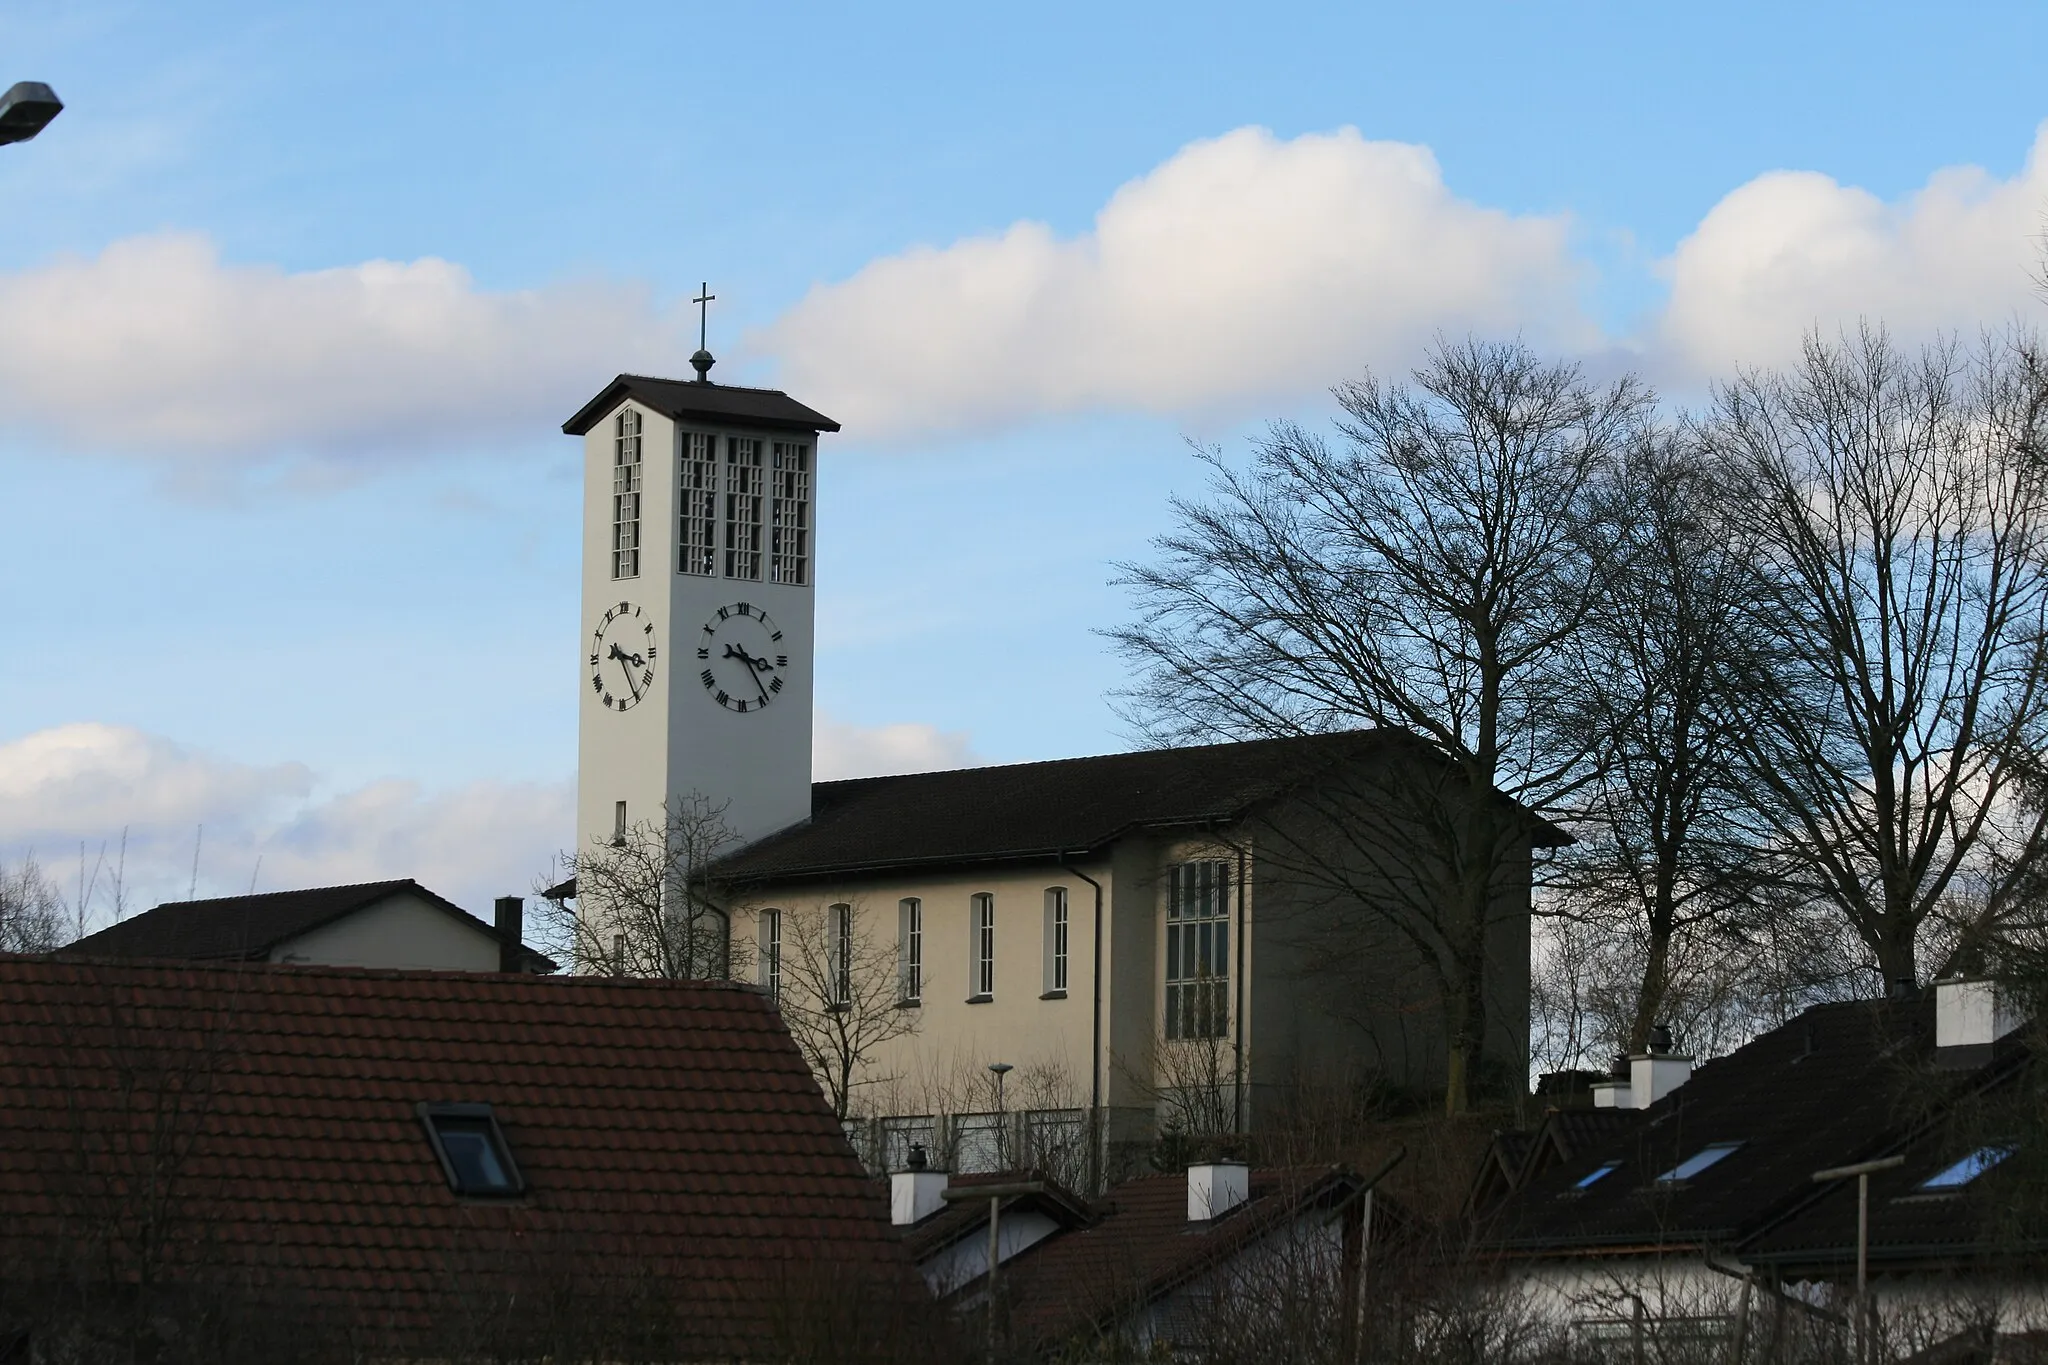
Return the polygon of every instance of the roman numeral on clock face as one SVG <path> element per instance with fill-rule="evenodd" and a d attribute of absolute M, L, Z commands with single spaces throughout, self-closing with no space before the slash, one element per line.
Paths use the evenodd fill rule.
<path fill-rule="evenodd" d="M 700 677 L 703 683 L 707 688 L 711 688 L 715 687 L 716 680 L 714 675 L 711 670 L 707 669 L 701 672 Z M 722 701 L 725 694 L 720 692 L 719 696 Z"/>

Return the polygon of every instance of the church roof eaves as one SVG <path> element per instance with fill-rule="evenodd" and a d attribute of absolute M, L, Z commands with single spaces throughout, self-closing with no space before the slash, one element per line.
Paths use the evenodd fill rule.
<path fill-rule="evenodd" d="M 1422 740 L 1399 730 L 1375 730 L 1270 739 L 813 784 L 812 819 L 741 848 L 722 861 L 723 873 L 745 883 L 875 873 L 896 869 L 1046 861 L 1090 855 L 1138 829 L 1204 828 L 1230 823 L 1327 767 L 1350 758 L 1384 755 L 1397 745 L 1434 753 Z M 1540 825 L 1535 842 L 1548 845 L 1551 826 Z"/>
<path fill-rule="evenodd" d="M 631 398 L 674 420 L 704 420 L 723 425 L 740 425 L 808 432 L 837 432 L 840 424 L 777 390 L 626 374 L 620 374 L 561 427 L 565 434 L 583 436 L 622 401 Z"/>

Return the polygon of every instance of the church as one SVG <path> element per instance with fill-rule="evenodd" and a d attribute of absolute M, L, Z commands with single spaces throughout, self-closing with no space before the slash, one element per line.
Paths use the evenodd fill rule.
<path fill-rule="evenodd" d="M 918 1155 L 962 1173 L 1036 1165 L 1093 1188 L 1161 1136 L 1239 1135 L 1273 1125 L 1315 1088 L 1442 1089 L 1443 1004 L 1414 947 L 1362 905 L 1310 894 L 1277 870 L 1273 835 L 1301 816 L 1301 793 L 1338 776 L 1435 761 L 1417 738 L 1393 731 L 1355 732 L 820 783 L 811 780 L 817 568 L 822 439 L 840 427 L 783 392 L 710 382 L 711 355 L 699 349 L 694 381 L 619 375 L 563 426 L 585 443 L 578 808 L 579 863 L 686 799 L 721 809 L 733 842 L 715 864 L 722 968 L 776 997 L 870 1165 L 895 1169 Z M 1486 1061 L 1503 1074 L 1527 1074 L 1531 852 L 1564 837 L 1532 819 L 1489 923 Z M 577 913 L 594 925 L 606 914 L 586 875 Z"/>

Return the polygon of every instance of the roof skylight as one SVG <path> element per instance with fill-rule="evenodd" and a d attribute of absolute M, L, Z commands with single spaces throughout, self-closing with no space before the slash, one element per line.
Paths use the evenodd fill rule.
<path fill-rule="evenodd" d="M 1689 1180 L 1710 1168 L 1740 1148 L 1743 1144 L 1739 1142 L 1722 1142 L 1708 1145 L 1657 1178 L 1656 1183 L 1663 1184 L 1680 1182 Z"/>
<path fill-rule="evenodd" d="M 460 1195 L 487 1197 L 513 1197 L 523 1192 L 523 1180 L 489 1104 L 421 1104 L 416 1108 L 451 1189 Z"/>
<path fill-rule="evenodd" d="M 1941 1191 L 1962 1188 L 2011 1155 L 2015 1149 L 2011 1144 L 1982 1146 L 1925 1181 L 1919 1187 L 1924 1190 Z"/>
<path fill-rule="evenodd" d="M 1622 1163 L 1618 1160 L 1609 1160 L 1576 1182 L 1572 1188 L 1582 1191 L 1591 1187 L 1618 1168 Z"/>

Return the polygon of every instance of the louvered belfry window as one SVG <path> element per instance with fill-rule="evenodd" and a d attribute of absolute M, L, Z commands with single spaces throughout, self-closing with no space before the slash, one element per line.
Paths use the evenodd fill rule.
<path fill-rule="evenodd" d="M 1223 1037 L 1228 1031 L 1229 865 L 1221 860 L 1182 863 L 1170 869 L 1166 935 L 1166 1035 L 1170 1039 Z"/>
<path fill-rule="evenodd" d="M 627 407 L 615 417 L 612 561 L 612 577 L 617 580 L 637 577 L 639 570 L 642 458 L 642 417 L 636 410 Z"/>
<path fill-rule="evenodd" d="M 708 577 L 716 573 L 716 542 L 718 507 L 718 470 L 715 435 L 687 432 L 680 436 L 678 501 L 679 529 L 678 573 Z"/>
<path fill-rule="evenodd" d="M 758 438 L 728 437 L 725 475 L 725 576 L 731 579 L 760 580 L 762 568 L 764 477 L 761 442 Z"/>
<path fill-rule="evenodd" d="M 773 479 L 770 536 L 770 582 L 802 586 L 808 581 L 809 549 L 809 448 L 803 443 L 777 441 L 772 448 Z"/>

